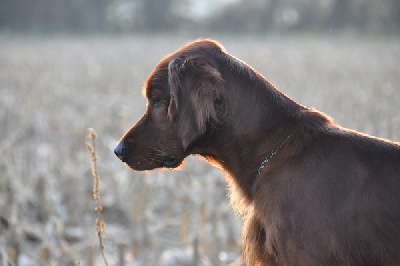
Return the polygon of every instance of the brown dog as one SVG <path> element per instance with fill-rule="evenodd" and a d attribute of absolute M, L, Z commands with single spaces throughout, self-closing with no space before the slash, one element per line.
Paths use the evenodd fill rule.
<path fill-rule="evenodd" d="M 239 212 L 245 214 L 245 225 L 242 237 L 243 255 L 247 265 L 400 265 L 400 144 L 372 137 L 339 127 L 326 115 L 298 104 L 283 94 L 262 76 L 245 63 L 228 54 L 222 46 L 212 40 L 200 40 L 186 45 L 176 52 L 162 59 L 148 78 L 145 88 L 148 104 L 146 113 L 122 138 L 115 149 L 115 154 L 134 170 L 148 170 L 161 167 L 175 168 L 190 154 L 200 154 L 227 171 L 233 194 L 231 198 Z"/>

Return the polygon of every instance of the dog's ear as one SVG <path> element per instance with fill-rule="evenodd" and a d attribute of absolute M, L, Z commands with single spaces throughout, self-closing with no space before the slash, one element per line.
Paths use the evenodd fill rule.
<path fill-rule="evenodd" d="M 221 75 L 215 66 L 200 56 L 187 58 L 183 61 L 179 59 L 175 59 L 171 60 L 168 66 L 168 79 L 170 90 L 170 102 L 168 110 L 168 116 L 175 124 L 185 149 L 195 140 L 205 133 L 207 125 L 209 121 L 218 121 L 216 102 L 220 102 L 223 83 Z"/>

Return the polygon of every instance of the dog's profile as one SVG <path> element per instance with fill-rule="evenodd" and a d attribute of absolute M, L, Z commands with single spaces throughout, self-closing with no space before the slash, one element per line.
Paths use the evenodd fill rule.
<path fill-rule="evenodd" d="M 261 75 L 247 64 L 232 56 L 217 42 L 210 40 L 199 40 L 188 44 L 162 59 L 149 76 L 144 88 L 148 103 L 145 115 L 119 140 L 114 152 L 123 161 L 134 170 L 149 170 L 161 167 L 175 168 L 190 154 L 199 154 L 225 170 L 232 190 L 231 199 L 236 210 L 244 215 L 245 223 L 242 235 L 243 259 L 247 265 L 400 265 L 400 144 L 394 142 L 369 136 L 338 126 L 325 114 L 298 104 L 283 94 Z"/>

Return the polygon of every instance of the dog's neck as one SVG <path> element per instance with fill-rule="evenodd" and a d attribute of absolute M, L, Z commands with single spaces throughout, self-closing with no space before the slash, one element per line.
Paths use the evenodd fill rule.
<path fill-rule="evenodd" d="M 277 147 L 283 143 L 288 136 L 288 132 L 293 132 L 296 126 L 296 122 L 293 114 L 296 107 L 300 113 L 302 106 L 296 106 L 296 102 L 284 97 L 273 87 L 268 89 L 260 88 L 260 95 L 230 95 L 230 102 L 227 103 L 227 114 L 215 128 L 194 144 L 193 153 L 202 155 L 213 164 L 218 166 L 228 172 L 247 200 L 251 203 L 253 186 L 260 165 Z M 258 97 L 263 97 L 270 101 L 263 105 L 256 102 Z M 274 99 L 269 99 L 267 94 L 272 92 L 276 94 Z M 284 103 L 286 107 L 272 106 L 282 104 L 282 101 L 292 101 L 288 103 Z M 245 106 L 240 106 L 236 103 L 244 103 Z M 292 111 L 285 110 L 289 106 Z M 273 119 L 279 116 L 279 120 Z M 235 97 L 242 97 L 236 100 Z M 275 97 L 282 97 L 278 99 Z"/>
<path fill-rule="evenodd" d="M 213 130 L 207 130 L 206 134 L 193 145 L 190 153 L 199 154 L 207 158 L 212 164 L 217 165 L 229 173 L 235 186 L 239 188 L 247 202 L 253 202 L 252 193 L 260 164 L 278 147 L 285 141 L 289 134 L 296 132 L 291 138 L 291 143 L 296 143 L 296 138 L 310 136 L 310 142 L 314 132 L 321 132 L 327 129 L 326 124 L 333 124 L 332 120 L 327 116 L 319 112 L 301 105 L 297 103 L 282 93 L 263 77 L 254 70 L 244 68 L 248 70 L 247 74 L 241 73 L 235 73 L 231 70 L 220 73 L 226 82 L 224 95 L 225 112 L 218 123 L 211 123 Z M 278 162 L 284 163 L 284 159 L 288 159 L 287 146 L 286 144 L 267 166 L 272 168 Z M 265 168 L 262 177 L 267 179 L 266 172 Z M 296 153 L 297 148 L 291 150 L 292 154 Z M 306 130 L 311 134 L 305 134 Z"/>
<path fill-rule="evenodd" d="M 288 136 L 281 135 L 283 130 L 278 130 L 276 134 L 272 133 L 267 133 L 261 138 L 244 135 L 240 136 L 233 134 L 233 130 L 229 129 L 223 129 L 219 128 L 210 136 L 200 140 L 193 149 L 193 153 L 199 154 L 203 156 L 211 163 L 225 170 L 234 180 L 248 201 L 252 201 L 252 194 L 253 184 L 258 175 L 261 163 L 268 157 L 272 163 L 271 154 L 274 154 L 274 159 L 282 155 L 276 152 L 278 147 L 284 152 L 284 145 L 287 142 Z M 226 143 L 230 140 L 234 140 L 235 143 Z"/>

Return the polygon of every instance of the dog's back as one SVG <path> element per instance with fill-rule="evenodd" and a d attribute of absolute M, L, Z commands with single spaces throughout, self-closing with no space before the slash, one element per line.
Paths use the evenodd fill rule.
<path fill-rule="evenodd" d="M 245 232 L 247 239 L 245 244 L 247 255 L 255 258 L 252 263 L 260 260 L 279 265 L 399 265 L 400 261 L 400 144 L 376 138 L 338 127 L 332 124 L 313 129 L 309 128 L 300 136 L 296 136 L 294 140 L 297 151 L 280 162 L 271 163 L 270 167 L 254 184 L 254 212 L 247 218 Z M 290 144 L 284 152 L 290 153 Z M 260 242 L 260 236 L 265 239 Z"/>

